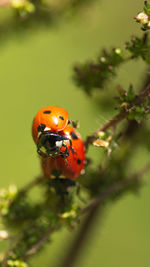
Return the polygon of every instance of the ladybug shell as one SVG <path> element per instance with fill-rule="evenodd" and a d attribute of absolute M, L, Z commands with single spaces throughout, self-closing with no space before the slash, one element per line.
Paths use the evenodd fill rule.
<path fill-rule="evenodd" d="M 64 109 L 60 107 L 54 106 L 48 106 L 43 108 L 38 111 L 33 122 L 32 129 L 32 135 L 34 140 L 37 145 L 38 141 L 38 131 L 37 129 L 40 124 L 41 124 L 45 125 L 48 130 L 57 132 L 61 131 L 67 126 L 68 122 L 68 112 Z"/>
<path fill-rule="evenodd" d="M 76 178 L 82 174 L 84 166 L 85 160 L 85 153 L 84 144 L 80 136 L 72 127 L 68 125 L 60 134 L 64 136 L 64 135 L 70 138 L 72 142 L 72 149 L 69 141 L 65 141 L 65 145 L 66 144 L 68 148 L 69 156 L 66 157 L 66 163 L 65 160 L 62 156 L 58 156 L 54 158 L 49 157 L 45 158 L 41 158 L 42 167 L 44 175 L 46 178 L 50 178 L 52 170 L 57 170 L 61 172 L 61 176 L 67 178 Z M 62 147 L 61 150 L 62 150 L 66 149 Z"/>

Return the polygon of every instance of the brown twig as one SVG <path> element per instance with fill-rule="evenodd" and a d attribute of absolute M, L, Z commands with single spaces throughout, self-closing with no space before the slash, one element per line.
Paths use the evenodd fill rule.
<path fill-rule="evenodd" d="M 39 250 L 44 243 L 44 242 L 48 240 L 50 233 L 51 233 L 55 230 L 56 230 L 58 229 L 54 228 L 50 225 L 49 229 L 47 230 L 45 234 L 41 237 L 41 239 L 37 241 L 37 242 L 32 248 L 28 250 L 25 256 L 25 258 L 29 257 L 33 255 L 38 251 L 39 251 Z"/>
<path fill-rule="evenodd" d="M 89 210 L 89 212 L 82 225 L 78 233 L 76 238 L 71 247 L 68 248 L 69 252 L 64 259 L 60 264 L 60 267 L 71 267 L 74 265 L 75 261 L 78 257 L 78 256 L 81 252 L 81 250 L 87 237 L 89 232 L 90 232 L 91 228 L 92 225 L 93 227 L 93 221 L 94 223 L 96 218 L 99 214 L 99 205 L 95 206 L 92 210 Z"/>
<path fill-rule="evenodd" d="M 136 105 L 137 105 L 141 104 L 144 99 L 149 96 L 150 96 L 150 83 L 145 90 L 145 91 L 140 93 L 137 97 L 135 101 L 128 107 L 128 109 L 122 111 L 118 114 L 112 119 L 105 124 L 94 132 L 93 134 L 87 137 L 84 144 L 85 144 L 86 149 L 88 149 L 89 144 L 93 143 L 94 140 L 98 137 L 98 133 L 101 131 L 105 131 L 110 128 L 113 127 L 115 127 L 119 122 L 123 120 L 127 117 L 130 110 Z"/>

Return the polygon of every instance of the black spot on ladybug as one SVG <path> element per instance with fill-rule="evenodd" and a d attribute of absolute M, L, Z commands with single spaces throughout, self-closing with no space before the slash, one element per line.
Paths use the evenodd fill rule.
<path fill-rule="evenodd" d="M 81 160 L 79 159 L 77 159 L 77 164 L 81 164 Z"/>
<path fill-rule="evenodd" d="M 71 132 L 71 134 L 70 134 L 73 140 L 77 140 L 78 138 L 76 134 L 74 133 L 76 132 Z"/>
<path fill-rule="evenodd" d="M 62 120 L 63 120 L 65 119 L 61 116 L 58 117 Z"/>
<path fill-rule="evenodd" d="M 44 131 L 44 130 L 46 126 L 45 124 L 40 124 L 37 128 L 38 132 L 40 132 Z"/>
<path fill-rule="evenodd" d="M 50 110 L 46 110 L 42 113 L 46 114 L 50 114 L 52 112 Z"/>

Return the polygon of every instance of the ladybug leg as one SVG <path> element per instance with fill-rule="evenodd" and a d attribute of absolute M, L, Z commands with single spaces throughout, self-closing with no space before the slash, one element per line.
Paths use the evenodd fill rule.
<path fill-rule="evenodd" d="M 65 140 L 69 141 L 71 149 L 73 153 L 77 153 L 76 152 L 72 146 L 72 142 L 70 138 L 66 137 L 64 137 L 63 140 Z M 62 146 L 66 147 L 66 150 L 64 152 L 68 158 L 69 154 L 68 151 L 68 147 L 67 146 L 63 141 Z"/>
<path fill-rule="evenodd" d="M 37 153 L 41 156 L 42 156 L 41 153 L 42 152 L 38 149 L 37 148 Z"/>
<path fill-rule="evenodd" d="M 79 121 L 70 120 L 69 119 L 68 124 L 71 124 L 74 129 L 76 129 L 80 127 L 79 122 Z"/>
<path fill-rule="evenodd" d="M 68 163 L 65 155 L 63 154 L 60 156 L 63 157 L 64 160 L 66 165 L 68 165 Z"/>
<path fill-rule="evenodd" d="M 68 157 L 69 155 L 68 148 L 66 144 L 64 143 L 61 145 L 67 149 L 63 152 L 61 151 L 62 152 L 64 156 Z"/>
<path fill-rule="evenodd" d="M 68 165 L 68 162 L 65 155 L 63 154 L 64 155 L 60 155 L 62 156 L 64 160 L 66 165 Z"/>
<path fill-rule="evenodd" d="M 69 140 L 71 149 L 73 153 L 77 154 L 73 147 L 72 146 L 72 142 L 70 138 Z"/>
<path fill-rule="evenodd" d="M 37 148 L 37 153 L 44 158 L 48 157 L 38 149 Z"/>
<path fill-rule="evenodd" d="M 68 163 L 66 157 L 64 157 L 65 164 L 68 165 Z"/>
<path fill-rule="evenodd" d="M 70 156 L 69 155 L 68 148 L 66 144 L 64 143 L 62 143 L 62 146 L 66 148 L 65 151 L 61 151 L 59 148 L 59 153 L 64 159 L 66 165 L 68 165 L 68 163 L 66 157 Z"/>

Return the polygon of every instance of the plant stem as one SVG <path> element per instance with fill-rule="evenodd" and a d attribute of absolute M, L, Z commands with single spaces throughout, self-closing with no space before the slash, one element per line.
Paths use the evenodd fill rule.
<path fill-rule="evenodd" d="M 150 85 L 149 83 L 145 91 L 140 93 L 137 97 L 135 101 L 128 107 L 128 109 L 122 111 L 118 114 L 112 119 L 105 124 L 94 132 L 93 134 L 87 137 L 84 144 L 85 144 L 86 149 L 88 149 L 89 144 L 93 143 L 94 140 L 98 137 L 98 133 L 101 131 L 105 131 L 110 128 L 113 127 L 117 126 L 116 125 L 127 117 L 129 112 L 131 109 L 133 107 L 142 103 L 142 102 L 145 98 L 150 96 Z"/>
<path fill-rule="evenodd" d="M 86 218 L 81 226 L 80 230 L 79 231 L 73 244 L 69 250 L 69 252 L 66 256 L 64 260 L 60 266 L 61 267 L 72 267 L 75 263 L 78 257 L 81 252 L 81 250 L 84 244 L 93 224 L 94 223 L 96 218 L 99 214 L 98 212 L 99 210 L 99 205 L 95 205 L 88 213 Z"/>
<path fill-rule="evenodd" d="M 33 255 L 39 251 L 41 247 L 49 238 L 50 232 L 51 234 L 54 230 L 58 230 L 55 228 L 53 228 L 50 224 L 50 227 L 48 229 L 43 235 L 40 240 L 38 240 L 36 244 L 29 250 L 26 252 L 25 258 L 29 257 Z"/>

